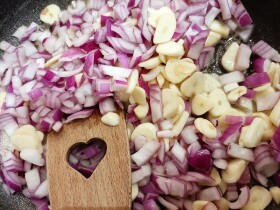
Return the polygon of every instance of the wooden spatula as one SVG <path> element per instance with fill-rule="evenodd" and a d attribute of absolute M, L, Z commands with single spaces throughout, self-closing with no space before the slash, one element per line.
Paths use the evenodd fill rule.
<path fill-rule="evenodd" d="M 100 210 L 119 209 L 130 209 L 131 203 L 131 185 L 130 164 L 129 147 L 124 113 L 120 111 L 120 123 L 117 127 L 112 127 L 105 125 L 101 122 L 101 114 L 95 110 L 92 116 L 87 119 L 79 120 L 64 125 L 63 129 L 58 133 L 53 132 L 48 135 L 47 140 L 47 166 L 49 185 L 49 194 L 52 210 L 91 210 L 96 209 Z M 107 150 L 106 154 L 90 177 L 86 178 L 68 164 L 67 157 L 68 150 L 71 146 L 80 142 L 84 143 L 93 138 L 99 138 L 104 140 L 107 145 Z"/>

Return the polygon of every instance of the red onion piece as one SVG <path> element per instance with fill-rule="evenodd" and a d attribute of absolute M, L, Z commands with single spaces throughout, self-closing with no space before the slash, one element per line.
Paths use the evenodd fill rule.
<path fill-rule="evenodd" d="M 247 88 L 254 88 L 265 84 L 270 82 L 270 79 L 267 73 L 265 72 L 261 72 L 263 73 L 254 73 L 251 75 L 245 78 L 245 79 L 244 83 Z"/>
<path fill-rule="evenodd" d="M 253 52 L 260 56 L 260 57 L 264 58 L 278 62 L 280 61 L 280 54 L 273 48 L 265 42 L 261 40 L 261 41 L 258 42 L 251 48 Z"/>
<path fill-rule="evenodd" d="M 230 202 L 229 205 L 231 209 L 239 209 L 246 205 L 247 201 L 248 202 L 250 195 L 250 188 L 247 186 L 240 188 L 240 190 L 241 192 L 238 198 L 235 202 Z"/>
<path fill-rule="evenodd" d="M 210 30 L 205 30 L 198 33 L 193 40 L 188 52 L 187 57 L 194 59 L 198 59 L 201 52 L 203 48 L 207 38 L 210 32 Z"/>
<path fill-rule="evenodd" d="M 228 0 L 218 0 L 218 2 L 220 6 L 221 11 L 223 20 L 226 20 L 231 18 L 231 14 L 230 7 Z"/>
<path fill-rule="evenodd" d="M 253 63 L 253 68 L 255 73 L 258 73 L 267 72 L 271 63 L 272 62 L 268 59 L 262 58 L 258 58 L 254 60 Z"/>
<path fill-rule="evenodd" d="M 211 156 L 209 150 L 203 149 L 205 150 L 200 150 L 195 153 L 196 154 L 191 154 L 191 155 L 188 161 L 189 161 L 189 164 L 197 170 L 207 174 L 210 173 L 212 166 L 212 161 Z"/>
<path fill-rule="evenodd" d="M 235 63 L 235 69 L 239 71 L 243 71 L 249 68 L 250 62 L 250 58 L 252 51 L 249 46 L 242 43 L 241 43 L 238 51 Z"/>
<path fill-rule="evenodd" d="M 233 142 L 237 139 L 235 139 L 236 135 L 241 127 L 242 126 L 242 122 L 239 121 L 235 123 L 230 126 L 224 131 L 222 135 L 219 139 L 219 141 L 223 142 L 226 145 L 230 143 L 231 142 Z"/>
<path fill-rule="evenodd" d="M 276 92 L 274 93 L 270 93 L 262 97 L 260 97 L 256 98 L 256 100 L 257 110 L 260 111 L 269 110 L 273 108 L 279 99 L 280 97 L 280 92 Z"/>
<path fill-rule="evenodd" d="M 238 145 L 234 143 L 230 143 L 228 146 L 228 151 L 227 151 L 230 156 L 233 157 L 246 160 L 252 162 L 256 161 L 255 160 L 254 155 L 252 150 L 245 148 L 243 148 Z"/>
<path fill-rule="evenodd" d="M 152 141 L 147 142 L 140 150 L 132 155 L 131 156 L 132 160 L 139 166 L 141 166 L 147 163 L 151 158 L 157 151 L 159 149 L 160 145 L 156 140 L 152 140 Z"/>
<path fill-rule="evenodd" d="M 150 105 L 152 116 L 152 121 L 155 123 L 162 119 L 163 117 L 162 109 L 161 94 L 161 90 L 159 86 L 155 84 L 150 86 Z"/>
<path fill-rule="evenodd" d="M 148 210 L 159 210 L 160 209 L 156 203 L 153 199 L 149 199 L 151 200 L 147 200 L 143 202 L 144 206 L 145 209 Z"/>
<path fill-rule="evenodd" d="M 226 85 L 231 83 L 235 83 L 236 81 L 236 83 L 243 82 L 245 79 L 244 75 L 241 72 L 237 71 L 233 71 L 233 72 L 225 74 L 219 77 L 219 80 L 222 85 Z"/>

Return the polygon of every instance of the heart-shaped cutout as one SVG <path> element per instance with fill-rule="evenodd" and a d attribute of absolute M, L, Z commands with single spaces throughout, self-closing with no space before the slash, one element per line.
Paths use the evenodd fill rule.
<path fill-rule="evenodd" d="M 93 173 L 96 169 L 98 165 L 102 160 L 106 154 L 107 150 L 107 145 L 105 141 L 101 139 L 97 138 L 92 138 L 94 139 L 90 139 L 87 143 L 80 142 L 73 145 L 69 148 L 67 155 L 67 160 L 69 165 L 74 169 L 84 176 L 84 177 L 89 178 Z"/>

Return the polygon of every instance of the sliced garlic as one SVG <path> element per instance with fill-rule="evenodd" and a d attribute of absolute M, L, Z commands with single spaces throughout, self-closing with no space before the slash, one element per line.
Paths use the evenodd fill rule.
<path fill-rule="evenodd" d="M 214 20 L 210 26 L 210 29 L 215 32 L 221 34 L 222 38 L 227 38 L 229 36 L 230 30 L 228 26 L 220 20 Z"/>
<path fill-rule="evenodd" d="M 261 142 L 264 131 L 264 124 L 263 120 L 257 117 L 253 120 L 253 122 L 248 126 L 246 126 L 246 131 L 244 134 L 244 136 L 240 136 L 240 137 L 239 141 L 243 142 L 243 145 L 248 148 L 252 148 L 255 147 Z M 244 128 L 243 126 L 242 131 Z"/>
<path fill-rule="evenodd" d="M 176 29 L 176 18 L 174 13 L 172 12 L 167 12 L 169 13 L 162 14 L 158 19 L 153 40 L 153 43 L 156 44 L 164 43 L 170 41 Z"/>
<path fill-rule="evenodd" d="M 247 88 L 244 86 L 239 86 L 239 87 L 233 90 L 229 93 L 227 97 L 230 103 L 234 103 L 243 95 L 247 93 Z"/>
<path fill-rule="evenodd" d="M 149 106 L 147 102 L 146 104 L 142 105 L 138 105 L 134 110 L 134 112 L 138 119 L 140 119 L 140 120 L 146 117 L 148 113 L 149 109 Z"/>
<path fill-rule="evenodd" d="M 184 49 L 182 45 L 177 43 L 173 41 L 167 41 L 169 42 L 162 43 L 157 45 L 156 51 L 159 55 L 160 54 L 168 56 L 180 57 L 184 55 Z"/>
<path fill-rule="evenodd" d="M 182 60 L 176 59 L 170 59 L 172 60 L 168 60 L 164 72 L 165 70 L 166 79 L 170 81 L 171 83 L 176 84 L 180 83 L 181 82 L 192 74 L 196 69 L 196 65 L 193 64 Z"/>
<path fill-rule="evenodd" d="M 173 13 L 173 12 L 169 7 L 165 6 L 166 7 L 163 7 L 158 10 L 152 11 L 149 16 L 148 20 L 148 24 L 154 27 L 155 28 L 157 27 L 158 21 L 161 16 L 167 13 Z"/>
<path fill-rule="evenodd" d="M 269 191 L 270 191 L 272 197 L 276 204 L 280 204 L 280 188 L 276 186 L 275 187 L 271 187 Z"/>
<path fill-rule="evenodd" d="M 211 30 L 206 40 L 205 45 L 206 47 L 215 46 L 219 43 L 222 37 L 222 35 L 216 32 L 212 31 Z"/>
<path fill-rule="evenodd" d="M 180 115 L 180 117 L 179 118 L 174 125 L 173 129 L 172 127 L 172 133 L 175 135 L 173 136 L 178 136 L 180 134 L 184 127 L 188 119 L 189 115 L 189 113 L 185 111 Z"/>
<path fill-rule="evenodd" d="M 239 48 L 239 44 L 236 42 L 234 42 L 230 44 L 225 53 L 222 57 L 221 62 L 222 65 L 225 70 L 230 71 L 230 72 L 235 70 L 235 62 Z"/>
<path fill-rule="evenodd" d="M 208 138 L 216 138 L 217 136 L 217 130 L 211 122 L 205 119 L 201 118 L 196 118 L 194 122 L 194 124 L 197 129 L 201 133 Z"/>
<path fill-rule="evenodd" d="M 133 91 L 132 94 L 132 96 L 135 102 L 140 105 L 145 105 L 147 103 L 146 98 L 146 93 L 144 89 L 140 87 L 136 86 Z"/>
<path fill-rule="evenodd" d="M 263 187 L 261 186 L 256 185 L 250 189 L 250 193 L 249 200 L 244 207 L 241 208 L 241 210 L 263 210 L 268 206 L 272 199 L 272 197 L 269 191 Z"/>
<path fill-rule="evenodd" d="M 212 91 L 211 91 L 209 95 L 209 97 L 214 103 L 214 107 L 209 111 L 212 116 L 214 116 L 218 117 L 222 115 L 228 111 L 231 107 L 229 102 L 228 101 L 227 97 L 224 92 L 224 91 L 220 89 L 216 89 Z"/>
<path fill-rule="evenodd" d="M 204 92 L 208 93 L 215 89 L 220 88 L 221 88 L 221 84 L 220 83 L 216 78 L 209 74 L 204 74 Z"/>
<path fill-rule="evenodd" d="M 201 93 L 203 94 L 198 94 L 194 96 L 191 102 L 192 112 L 196 115 L 202 115 L 209 111 L 210 110 L 214 107 L 214 102 L 210 99 L 206 93 Z"/>
<path fill-rule="evenodd" d="M 136 69 L 134 70 L 133 70 L 128 80 L 128 86 L 126 92 L 127 93 L 131 94 L 136 86 L 138 82 L 139 74 L 138 70 Z"/>
<path fill-rule="evenodd" d="M 160 60 L 159 56 L 155 56 L 157 57 L 154 57 L 140 63 L 139 62 L 139 66 L 144 68 L 147 69 L 151 69 L 155 68 L 161 64 L 161 60 Z"/>
<path fill-rule="evenodd" d="M 187 97 L 192 97 L 193 95 L 202 93 L 204 89 L 204 76 L 202 72 L 196 72 L 193 74 L 184 81 L 182 83 L 180 87 L 180 90 L 183 95 Z"/>
<path fill-rule="evenodd" d="M 249 162 L 242 159 L 233 159 L 228 161 L 228 165 L 226 169 L 224 170 L 222 170 L 221 175 L 224 182 L 229 184 L 231 183 L 235 183 L 239 180 L 245 169 L 248 163 Z"/>
<path fill-rule="evenodd" d="M 44 8 L 45 9 L 41 12 L 40 16 L 40 20 L 45 23 L 50 25 L 54 24 L 54 23 L 59 21 L 59 17 L 60 9 L 57 5 L 53 4 L 51 4 Z"/>
<path fill-rule="evenodd" d="M 148 141 L 153 140 L 157 140 L 157 134 L 156 136 L 157 129 L 154 124 L 147 122 L 148 123 L 143 123 L 137 126 L 133 131 L 131 135 L 131 140 L 133 140 L 138 136 L 143 135 L 141 136 L 145 136 Z"/>
<path fill-rule="evenodd" d="M 111 112 L 109 112 L 107 113 L 101 117 L 101 122 L 105 124 L 106 125 L 114 127 L 115 126 L 119 125 L 120 119 L 119 115 L 117 113 Z"/>
<path fill-rule="evenodd" d="M 163 89 L 162 92 L 162 98 L 163 110 L 163 114 L 164 118 L 171 118 L 176 115 L 179 107 L 178 98 L 178 97 L 174 91 L 168 88 L 169 89 Z"/>

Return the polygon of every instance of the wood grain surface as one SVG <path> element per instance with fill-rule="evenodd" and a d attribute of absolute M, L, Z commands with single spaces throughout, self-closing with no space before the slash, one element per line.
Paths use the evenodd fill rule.
<path fill-rule="evenodd" d="M 100 120 L 100 114 L 95 111 L 90 118 L 82 120 L 77 120 L 64 126 L 61 132 L 57 133 L 53 132 L 48 135 L 47 140 L 47 169 L 49 184 L 49 194 L 52 210 L 87 210 L 98 209 L 102 210 L 117 209 L 130 209 L 131 203 L 131 184 L 130 161 L 128 139 L 126 131 L 126 126 L 123 112 L 119 112 L 121 120 L 117 127 L 111 127 L 103 124 Z M 68 150 L 71 146 L 79 142 L 86 142 L 92 138 L 99 138 L 104 140 L 107 145 L 107 153 L 95 170 L 90 178 L 86 178 L 76 170 L 69 166 L 66 158 Z"/>

